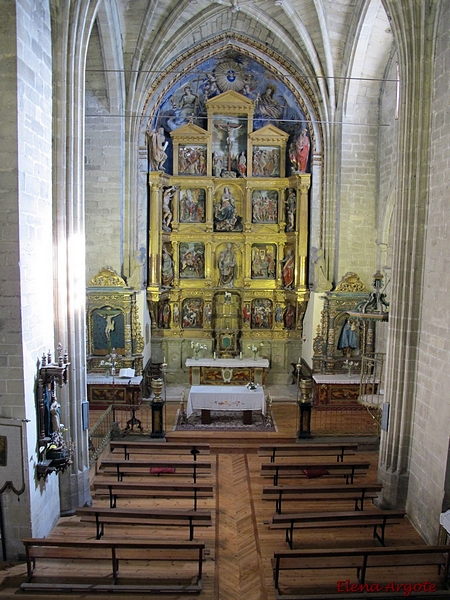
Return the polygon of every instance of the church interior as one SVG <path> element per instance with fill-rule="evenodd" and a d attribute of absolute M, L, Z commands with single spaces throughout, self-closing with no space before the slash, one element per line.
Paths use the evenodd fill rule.
<path fill-rule="evenodd" d="M 450 13 L 447 0 L 0 0 L 3 13 L 0 39 L 2 170 L 0 390 L 0 531 L 4 564 L 15 560 L 23 570 L 26 538 L 92 536 L 92 527 L 75 531 L 78 512 L 98 503 L 94 482 L 103 459 L 114 456 L 113 440 L 146 438 L 157 448 L 177 443 L 210 446 L 216 499 L 204 488 L 198 502 L 215 511 L 214 532 L 196 528 L 195 539 L 206 540 L 203 597 L 269 599 L 283 596 L 273 577 L 273 549 L 283 550 L 283 532 L 261 528 L 269 493 L 260 477 L 263 444 L 293 442 L 303 448 L 340 442 L 358 443 L 358 462 L 370 461 L 366 482 L 378 487 L 373 510 L 397 511 L 401 523 L 386 529 L 386 546 L 438 544 L 446 538 L 450 493 L 449 325 L 447 232 L 450 144 L 448 121 L 450 57 Z M 254 550 L 251 565 L 223 560 L 208 568 L 208 553 L 220 550 L 219 538 L 238 548 L 241 535 Z M 225 411 L 241 406 L 242 422 L 225 434 L 208 428 L 214 410 Z M 236 530 L 228 530 L 218 518 L 231 508 Z M 250 509 L 239 530 L 239 494 Z M 306 528 L 302 533 L 306 548 L 313 548 L 317 536 Z M 196 411 L 202 424 L 182 430 Z M 347 535 L 347 544 L 377 546 Z M 120 534 L 133 539 L 134 526 Z M 292 549 L 293 529 L 285 539 Z M 158 528 L 153 538 L 165 539 Z M 310 499 L 308 511 L 318 510 Z"/>

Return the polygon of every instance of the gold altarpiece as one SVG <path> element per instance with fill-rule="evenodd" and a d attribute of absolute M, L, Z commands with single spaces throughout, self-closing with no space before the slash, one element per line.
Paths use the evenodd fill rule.
<path fill-rule="evenodd" d="M 135 375 L 142 375 L 144 341 L 142 336 L 136 300 L 136 292 L 128 287 L 125 281 L 111 267 L 104 267 L 91 279 L 87 288 L 87 304 L 86 308 L 87 322 L 87 359 L 88 373 L 105 373 L 106 369 L 103 365 L 111 362 L 111 353 L 115 352 L 115 367 L 117 374 L 121 368 L 131 368 L 135 370 Z"/>
<path fill-rule="evenodd" d="M 272 375 L 278 373 L 279 381 L 289 381 L 291 365 L 301 353 L 302 323 L 309 295 L 306 283 L 308 235 L 308 197 L 311 175 L 293 170 L 286 176 L 287 134 L 271 124 L 253 131 L 254 101 L 230 90 L 207 101 L 207 130 L 189 122 L 171 132 L 173 151 L 173 176 L 157 169 L 149 172 L 149 272 L 147 292 L 152 322 L 152 362 L 160 362 L 166 356 L 169 380 L 180 377 L 186 359 L 194 355 L 193 344 L 202 345 L 201 355 L 222 357 L 253 356 L 251 346 L 257 345 L 260 357 L 270 358 Z"/>

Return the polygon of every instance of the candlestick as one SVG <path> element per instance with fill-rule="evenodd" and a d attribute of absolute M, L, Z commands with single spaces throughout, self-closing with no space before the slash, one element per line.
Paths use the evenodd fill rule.
<path fill-rule="evenodd" d="M 214 352 L 213 357 L 215 361 L 216 359 L 216 352 Z"/>
<path fill-rule="evenodd" d="M 240 352 L 240 358 L 242 361 L 243 354 L 242 356 L 242 352 Z"/>

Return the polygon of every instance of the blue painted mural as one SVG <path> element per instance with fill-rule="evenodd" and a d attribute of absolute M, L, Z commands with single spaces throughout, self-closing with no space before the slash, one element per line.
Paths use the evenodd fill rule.
<path fill-rule="evenodd" d="M 271 123 L 290 135 L 286 164 L 295 170 L 299 168 L 295 159 L 295 150 L 303 131 L 303 140 L 308 130 L 307 120 L 291 90 L 272 72 L 253 59 L 239 54 L 227 55 L 208 59 L 193 71 L 186 72 L 171 88 L 155 111 L 150 131 L 164 131 L 166 144 L 164 151 L 167 156 L 164 167 L 170 175 L 173 162 L 173 151 L 171 145 L 170 132 L 187 123 L 191 122 L 202 128 L 207 129 L 206 104 L 207 100 L 224 92 L 231 90 L 242 94 L 255 102 L 255 109 L 253 125 L 254 131 Z M 233 135 L 236 141 L 236 150 L 239 151 L 247 134 L 247 125 L 233 122 Z M 150 167 L 157 170 L 161 165 Z M 303 164 L 303 173 L 308 167 Z M 221 134 L 217 131 L 214 136 Z M 240 169 L 240 175 L 244 176 Z"/>

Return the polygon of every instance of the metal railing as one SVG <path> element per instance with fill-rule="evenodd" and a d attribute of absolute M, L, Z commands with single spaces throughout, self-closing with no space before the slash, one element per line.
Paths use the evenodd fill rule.
<path fill-rule="evenodd" d="M 369 436 L 378 435 L 378 424 L 374 418 L 369 414 L 364 406 L 356 405 L 330 406 L 313 406 L 311 414 L 311 433 L 316 436 L 321 435 L 354 435 Z"/>
<path fill-rule="evenodd" d="M 89 445 L 89 463 L 91 467 L 98 459 L 104 449 L 111 439 L 111 435 L 113 420 L 113 407 L 111 404 L 101 416 L 89 431 L 89 437 L 88 441 Z"/>

